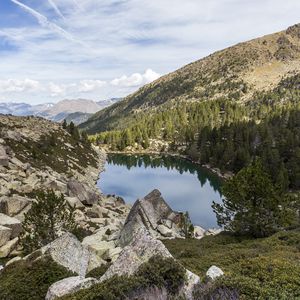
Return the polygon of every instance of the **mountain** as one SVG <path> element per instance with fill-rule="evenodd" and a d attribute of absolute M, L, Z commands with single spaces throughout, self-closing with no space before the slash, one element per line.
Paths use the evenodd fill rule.
<path fill-rule="evenodd" d="M 30 116 L 28 115 L 40 116 L 53 121 L 60 122 L 71 114 L 76 113 L 81 113 L 87 116 L 91 116 L 86 114 L 92 114 L 102 109 L 119 101 L 119 98 L 110 99 L 96 102 L 96 101 L 84 99 L 65 99 L 56 103 L 49 103 L 34 105 L 23 103 L 0 103 L 0 113 L 5 114 L 10 114 L 18 116 Z M 86 117 L 85 118 L 76 120 L 78 121 L 84 121 L 88 118 Z"/>
<path fill-rule="evenodd" d="M 89 113 L 78 112 L 74 112 L 69 114 L 64 118 L 68 124 L 71 122 L 72 122 L 76 125 L 78 125 L 85 122 L 86 121 L 93 115 Z"/>
<path fill-rule="evenodd" d="M 81 126 L 90 133 L 96 133 L 102 131 L 116 129 L 122 129 L 129 125 L 139 112 L 165 110 L 180 102 L 184 102 L 188 105 L 201 101 L 223 99 L 246 103 L 252 100 L 258 92 L 274 90 L 283 78 L 291 76 L 300 72 L 300 23 L 283 31 L 245 42 L 215 53 L 188 65 L 145 86 L 123 100 L 97 113 Z"/>

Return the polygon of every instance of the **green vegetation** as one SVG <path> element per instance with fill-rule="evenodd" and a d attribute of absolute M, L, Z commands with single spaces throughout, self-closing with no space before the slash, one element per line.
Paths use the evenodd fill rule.
<path fill-rule="evenodd" d="M 40 300 L 45 298 L 49 286 L 55 282 L 67 277 L 74 276 L 74 274 L 63 267 L 57 264 L 49 257 L 44 257 L 35 261 L 25 260 L 16 262 L 6 267 L 0 274 L 0 299 L 11 300 Z"/>
<path fill-rule="evenodd" d="M 178 263 L 171 258 L 164 258 L 157 256 L 151 258 L 148 262 L 141 265 L 136 274 L 128 277 L 123 275 L 119 277 L 115 276 L 108 280 L 84 290 L 82 290 L 74 294 L 59 298 L 62 300 L 109 300 L 130 299 L 134 298 L 133 295 L 144 289 L 155 286 L 161 288 L 165 287 L 169 293 L 175 298 L 180 288 L 183 284 L 185 279 L 185 269 Z"/>
<path fill-rule="evenodd" d="M 212 296 L 224 293 L 231 294 L 238 293 L 239 297 L 234 299 L 246 300 L 259 299 L 263 300 L 267 299 L 273 300 L 300 299 L 300 230 L 278 232 L 271 237 L 258 239 L 234 236 L 228 233 L 223 233 L 216 236 L 205 237 L 201 240 L 191 239 L 184 240 L 180 239 L 163 241 L 174 257 L 186 268 L 204 278 L 207 270 L 213 265 L 220 267 L 226 274 L 212 286 L 198 287 L 203 295 L 196 300 L 208 299 Z"/>
<path fill-rule="evenodd" d="M 217 216 L 219 226 L 224 226 L 225 230 L 228 230 L 240 235 L 248 234 L 257 237 L 263 237 L 268 236 L 278 231 L 293 225 L 297 225 L 298 221 L 296 210 L 293 206 L 297 199 L 284 193 L 282 186 L 276 187 L 268 175 L 263 168 L 260 160 L 258 160 L 240 171 L 232 178 L 226 182 L 222 188 L 224 198 L 223 204 L 213 203 L 213 208 Z"/>
<path fill-rule="evenodd" d="M 25 219 L 22 225 L 23 227 L 23 231 L 21 239 L 21 243 L 25 253 L 29 253 L 46 245 L 56 239 L 62 231 L 71 231 L 75 230 L 76 226 L 74 218 L 74 210 L 68 207 L 63 195 L 57 196 L 54 191 L 50 190 L 46 192 L 42 191 L 36 193 L 36 202 L 33 202 L 30 210 L 25 215 Z"/>
<path fill-rule="evenodd" d="M 278 86 L 273 91 L 256 93 L 247 103 L 238 102 L 232 99 L 217 99 L 209 101 L 200 101 L 194 102 L 180 101 L 176 103 L 168 102 L 157 107 L 130 115 L 114 126 L 117 130 L 102 132 L 91 137 L 92 142 L 100 145 L 105 144 L 109 145 L 110 149 L 122 151 L 128 146 L 149 148 L 149 139 L 165 140 L 170 145 L 168 152 L 182 153 L 202 164 L 207 164 L 225 171 L 237 172 L 247 165 L 257 157 L 261 158 L 264 166 L 277 184 L 281 184 L 287 189 L 300 189 L 300 167 L 298 162 L 300 158 L 300 114 L 299 93 L 300 74 L 282 80 Z"/>

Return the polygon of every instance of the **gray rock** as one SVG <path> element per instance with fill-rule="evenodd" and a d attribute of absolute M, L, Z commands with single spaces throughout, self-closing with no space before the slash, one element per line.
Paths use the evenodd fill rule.
<path fill-rule="evenodd" d="M 49 288 L 45 299 L 48 300 L 52 300 L 61 297 L 65 295 L 74 293 L 82 289 L 88 288 L 97 282 L 96 279 L 92 278 L 83 278 L 79 276 L 75 276 L 77 277 L 72 277 L 66 278 L 52 284 Z"/>
<path fill-rule="evenodd" d="M 5 265 L 5 267 L 15 262 L 22 260 L 22 258 L 18 256 L 15 257 L 8 261 Z"/>
<path fill-rule="evenodd" d="M 16 237 L 20 234 L 22 230 L 22 226 L 21 222 L 17 219 L 6 215 L 2 213 L 0 213 L 0 225 L 10 228 L 12 230 L 11 235 L 11 237 L 12 239 Z"/>
<path fill-rule="evenodd" d="M 137 231 L 134 239 L 129 245 L 124 248 L 115 262 L 100 279 L 102 281 L 106 280 L 110 278 L 115 275 L 121 276 L 122 275 L 131 275 L 135 273 L 142 264 L 146 262 L 152 257 L 156 255 L 159 255 L 163 257 L 173 257 L 161 241 L 155 239 L 151 235 L 146 229 L 142 227 Z"/>
<path fill-rule="evenodd" d="M 182 236 L 182 231 L 179 227 L 180 218 L 180 214 L 173 211 L 164 200 L 161 196 L 161 194 L 158 190 L 154 190 L 142 199 L 137 200 L 134 204 L 130 211 L 120 235 L 119 244 L 122 247 L 128 245 L 133 239 L 136 233 L 141 227 L 145 227 L 153 236 L 162 238 L 165 237 L 164 234 L 168 237 L 178 237 Z M 167 229 L 162 227 L 161 224 L 170 229 L 167 233 Z M 163 231 L 163 234 L 159 231 Z"/>
<path fill-rule="evenodd" d="M 29 205 L 32 203 L 32 200 L 18 195 L 13 195 L 9 197 L 2 197 L 0 200 L 0 206 L 1 212 L 10 216 L 14 216 L 18 214 Z"/>
<path fill-rule="evenodd" d="M 0 225 L 0 247 L 2 247 L 4 245 L 10 240 L 12 229 L 4 226 Z"/>
<path fill-rule="evenodd" d="M 18 243 L 18 239 L 17 237 L 9 241 L 4 245 L 0 248 L 0 258 L 3 258 L 8 257 L 11 252 L 17 248 Z"/>
<path fill-rule="evenodd" d="M 41 249 L 43 254 L 49 254 L 54 261 L 72 271 L 83 277 L 84 277 L 87 271 L 89 263 L 90 255 L 89 251 L 84 247 L 82 246 L 80 242 L 73 234 L 69 233 L 65 233 L 60 237 L 52 242 Z"/>
<path fill-rule="evenodd" d="M 97 203 L 99 199 L 99 195 L 96 192 L 88 190 L 87 187 L 80 182 L 74 179 L 71 179 L 67 184 L 68 193 L 70 197 L 77 197 L 83 204 L 88 205 L 96 204 Z"/>
<path fill-rule="evenodd" d="M 224 273 L 221 269 L 216 266 L 214 266 L 214 265 L 210 267 L 206 273 L 207 278 L 211 280 L 214 280 L 218 278 L 219 277 L 224 275 Z"/>
<path fill-rule="evenodd" d="M 85 207 L 80 201 L 77 197 L 65 197 L 65 199 L 69 205 L 69 206 L 73 208 L 75 207 L 77 209 L 84 209 Z"/>
<path fill-rule="evenodd" d="M 222 229 L 220 228 L 210 228 L 212 229 L 207 229 L 209 230 L 205 231 L 205 236 L 211 236 L 211 235 L 213 236 L 218 234 L 222 232 Z"/>
<path fill-rule="evenodd" d="M 203 238 L 205 235 L 206 230 L 203 228 L 199 226 L 194 226 L 194 238 L 199 239 Z"/>
<path fill-rule="evenodd" d="M 4 146 L 0 145 L 0 166 L 7 167 L 8 167 L 9 163 L 9 158 L 6 152 L 6 150 Z"/>

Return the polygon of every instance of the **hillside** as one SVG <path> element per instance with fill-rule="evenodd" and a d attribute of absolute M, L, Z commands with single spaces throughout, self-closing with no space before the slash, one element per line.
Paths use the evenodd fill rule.
<path fill-rule="evenodd" d="M 90 133 L 96 133 L 101 131 L 124 128 L 131 123 L 133 118 L 141 112 L 162 110 L 180 102 L 191 103 L 197 101 L 220 99 L 233 100 L 239 102 L 246 102 L 251 101 L 257 92 L 273 90 L 283 78 L 297 74 L 300 70 L 300 25 L 296 24 L 284 31 L 269 35 L 230 47 L 190 64 L 143 87 L 135 93 L 106 109 L 97 113 L 81 126 Z"/>
<path fill-rule="evenodd" d="M 47 103 L 35 105 L 32 105 L 24 103 L 0 103 L 0 113 L 5 114 L 9 114 L 17 116 L 39 116 L 53 121 L 60 122 L 64 119 L 68 117 L 70 121 L 75 121 L 76 123 L 80 123 L 87 120 L 89 116 L 89 114 L 93 114 L 102 109 L 111 105 L 115 103 L 120 100 L 117 97 L 112 99 L 104 100 L 96 102 L 96 101 L 85 99 L 66 99 L 59 101 L 56 103 Z M 68 115 L 75 113 L 84 114 L 84 117 L 82 116 L 78 118 L 78 115 L 73 116 L 74 120 Z"/>

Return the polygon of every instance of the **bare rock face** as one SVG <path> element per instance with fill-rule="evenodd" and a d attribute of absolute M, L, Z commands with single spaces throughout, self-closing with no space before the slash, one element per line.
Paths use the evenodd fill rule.
<path fill-rule="evenodd" d="M 0 225 L 0 247 L 1 247 L 9 241 L 11 236 L 12 229 L 7 227 L 3 226 Z"/>
<path fill-rule="evenodd" d="M 52 242 L 41 249 L 43 254 L 49 254 L 54 261 L 72 271 L 76 273 L 80 276 L 85 277 L 88 268 L 90 257 L 90 253 L 86 248 L 82 246 L 80 242 L 72 233 L 66 233 L 60 237 Z"/>
<path fill-rule="evenodd" d="M 83 278 L 79 276 L 75 276 L 77 277 L 72 277 L 66 278 L 52 284 L 49 288 L 45 299 L 48 300 L 52 300 L 63 296 L 67 294 L 71 294 L 76 292 L 80 290 L 81 289 L 88 288 L 92 285 L 96 283 L 96 279 L 92 278 Z"/>
<path fill-rule="evenodd" d="M 9 163 L 9 158 L 6 152 L 6 150 L 4 146 L 0 145 L 0 166 L 7 167 L 8 167 Z"/>
<path fill-rule="evenodd" d="M 180 237 L 182 236 L 182 232 L 178 225 L 180 221 L 180 214 L 172 210 L 161 196 L 161 194 L 158 190 L 154 190 L 142 199 L 137 200 L 133 206 L 125 222 L 125 224 L 121 232 L 119 241 L 119 245 L 123 247 L 129 244 L 133 239 L 136 233 L 141 227 L 145 227 L 154 237 L 165 238 Z"/>
<path fill-rule="evenodd" d="M 16 237 L 20 234 L 22 230 L 22 226 L 21 222 L 17 219 L 6 215 L 2 213 L 0 213 L 0 225 L 10 228 L 12 230 L 11 233 L 11 239 L 15 238 Z"/>
<path fill-rule="evenodd" d="M 18 214 L 23 210 L 29 205 L 32 203 L 32 200 L 18 195 L 13 195 L 10 197 L 4 197 L 0 198 L 0 212 L 6 214 L 10 216 L 14 216 Z"/>
<path fill-rule="evenodd" d="M 106 280 L 110 278 L 115 275 L 121 276 L 122 275 L 131 275 L 135 273 L 142 264 L 146 262 L 152 257 L 156 255 L 159 255 L 163 257 L 173 257 L 161 241 L 155 239 L 151 235 L 144 227 L 141 227 L 136 233 L 134 240 L 127 246 L 123 250 L 120 254 L 118 258 L 115 262 L 100 279 L 102 281 Z"/>
<path fill-rule="evenodd" d="M 96 193 L 87 189 L 82 183 L 74 179 L 72 179 L 67 183 L 68 193 L 70 197 L 77 197 L 83 204 L 88 205 L 92 205 L 97 203 L 99 199 L 99 195 Z"/>
<path fill-rule="evenodd" d="M 16 249 L 18 244 L 18 239 L 17 237 L 11 240 L 10 240 L 0 248 L 0 258 L 4 258 L 9 256 L 12 252 L 12 251 Z"/>

